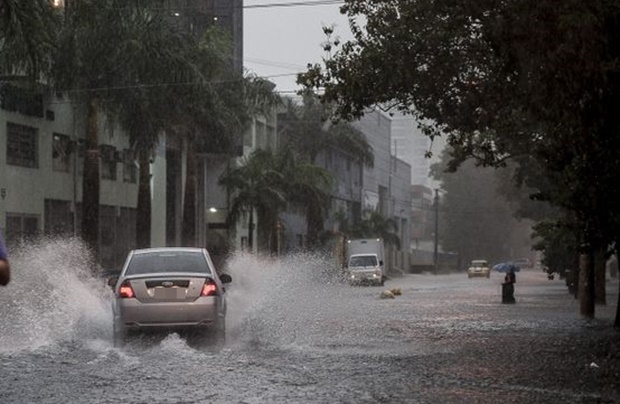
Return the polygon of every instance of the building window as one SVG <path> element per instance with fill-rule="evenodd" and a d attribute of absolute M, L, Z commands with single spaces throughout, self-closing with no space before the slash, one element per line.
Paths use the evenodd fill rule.
<path fill-rule="evenodd" d="M 243 136 L 243 145 L 247 147 L 253 147 L 253 134 L 251 128 L 247 130 L 246 130 Z"/>
<path fill-rule="evenodd" d="M 267 125 L 266 128 L 267 148 L 272 149 L 270 150 L 275 150 L 277 146 L 277 140 L 276 131 L 275 127 L 271 126 L 272 125 Z"/>
<path fill-rule="evenodd" d="M 31 168 L 38 168 L 37 144 L 38 132 L 37 128 L 8 122 L 7 125 L 7 163 L 11 165 L 21 166 Z"/>
<path fill-rule="evenodd" d="M 108 145 L 100 145 L 101 176 L 102 179 L 111 180 L 116 180 L 117 178 L 116 167 L 117 159 L 115 154 L 115 150 L 114 146 Z"/>
<path fill-rule="evenodd" d="M 38 231 L 39 216 L 35 215 L 16 213 L 6 213 L 6 226 L 5 233 L 7 244 L 12 245 L 16 245 L 22 242 L 31 240 L 37 237 L 39 230 Z"/>
<path fill-rule="evenodd" d="M 256 128 L 256 147 L 260 149 L 265 149 L 268 147 L 267 142 L 268 141 L 266 137 L 266 128 L 265 124 L 257 120 L 255 124 Z"/>
<path fill-rule="evenodd" d="M 54 171 L 66 172 L 70 172 L 71 161 L 72 143 L 68 136 L 54 133 L 53 137 L 52 146 L 52 166 Z"/>
<path fill-rule="evenodd" d="M 137 164 L 134 153 L 130 149 L 125 149 L 123 153 L 123 182 L 133 183 L 137 183 Z"/>

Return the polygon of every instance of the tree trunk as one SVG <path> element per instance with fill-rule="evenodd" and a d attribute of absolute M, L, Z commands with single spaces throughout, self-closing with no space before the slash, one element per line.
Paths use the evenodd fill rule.
<path fill-rule="evenodd" d="M 279 256 L 280 250 L 280 238 L 281 224 L 280 220 L 276 218 L 271 232 L 270 251 L 272 256 Z"/>
<path fill-rule="evenodd" d="M 319 237 L 324 228 L 323 225 L 323 219 L 321 213 L 320 207 L 314 205 L 310 205 L 307 210 L 307 244 L 310 249 L 315 249 L 319 247 Z"/>
<path fill-rule="evenodd" d="M 252 208 L 251 207 L 249 211 L 248 226 L 248 248 L 250 253 L 254 252 L 253 251 L 253 244 L 254 224 L 254 212 Z"/>
<path fill-rule="evenodd" d="M 594 266 L 592 249 L 588 248 L 587 251 L 582 251 L 580 255 L 579 284 L 579 291 L 580 313 L 583 318 L 589 319 L 593 319 L 595 314 L 594 294 L 595 290 L 594 285 Z"/>
<path fill-rule="evenodd" d="M 187 151 L 187 158 L 185 194 L 183 204 L 182 239 L 182 244 L 189 247 L 193 246 L 197 246 L 196 233 L 196 172 L 195 151 L 193 148 L 193 143 L 189 141 Z"/>
<path fill-rule="evenodd" d="M 136 242 L 137 248 L 143 248 L 150 247 L 151 243 L 151 234 L 152 214 L 150 160 L 149 151 L 144 149 L 138 151 L 139 165 L 140 169 L 139 174 L 139 182 L 136 219 Z"/>
<path fill-rule="evenodd" d="M 275 223 L 273 215 L 269 213 L 262 209 L 257 209 L 257 238 L 256 242 L 257 246 L 257 251 L 260 253 L 267 254 L 271 252 L 271 239 Z"/>
<path fill-rule="evenodd" d="M 88 101 L 87 120 L 86 148 L 84 159 L 83 180 L 81 234 L 84 241 L 90 249 L 95 262 L 99 263 L 99 209 L 100 187 L 99 147 L 98 136 L 98 105 L 96 97 Z"/>
<path fill-rule="evenodd" d="M 616 314 L 615 318 L 614 327 L 620 329 L 620 280 L 618 283 L 618 289 L 619 289 L 617 305 L 616 310 Z M 616 248 L 615 249 L 615 261 L 616 269 L 620 271 L 620 247 L 619 245 L 620 241 L 620 237 L 616 237 L 615 244 Z"/>
<path fill-rule="evenodd" d="M 605 249 L 601 248 L 597 248 L 594 255 L 595 260 L 594 264 L 595 278 L 595 303 L 598 305 L 606 305 L 606 259 L 605 257 L 606 253 Z"/>
<path fill-rule="evenodd" d="M 618 296 L 618 300 L 617 304 L 615 320 L 614 325 L 615 328 L 620 328 L 620 282 L 618 282 L 619 291 Z"/>

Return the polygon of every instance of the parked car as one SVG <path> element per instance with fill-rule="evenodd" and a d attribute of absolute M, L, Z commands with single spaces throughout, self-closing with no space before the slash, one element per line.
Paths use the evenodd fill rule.
<path fill-rule="evenodd" d="M 467 270 L 468 278 L 477 277 L 483 277 L 490 278 L 490 268 L 487 260 L 472 260 Z"/>
<path fill-rule="evenodd" d="M 113 332 L 115 345 L 122 345 L 129 335 L 152 331 L 171 331 L 188 332 L 188 335 L 201 341 L 224 342 L 225 336 L 226 301 L 224 284 L 231 282 L 232 278 L 226 274 L 218 275 L 206 249 L 196 248 L 170 248 L 135 249 L 129 253 L 119 276 L 110 278 L 108 284 L 113 287 L 115 296 L 113 307 Z"/>

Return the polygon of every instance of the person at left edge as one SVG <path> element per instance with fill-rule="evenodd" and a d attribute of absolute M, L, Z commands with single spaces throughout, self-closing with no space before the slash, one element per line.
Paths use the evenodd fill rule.
<path fill-rule="evenodd" d="M 10 281 L 10 267 L 8 257 L 8 252 L 1 234 L 0 235 L 0 286 L 6 286 Z"/>

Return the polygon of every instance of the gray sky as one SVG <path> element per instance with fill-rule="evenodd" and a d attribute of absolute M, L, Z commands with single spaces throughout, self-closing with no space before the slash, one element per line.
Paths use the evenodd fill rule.
<path fill-rule="evenodd" d="M 321 44 L 325 42 L 326 38 L 322 30 L 323 26 L 335 26 L 334 36 L 344 41 L 351 39 L 352 37 L 346 17 L 339 13 L 340 4 L 319 5 L 307 6 L 295 5 L 288 7 L 277 7 L 251 8 L 256 5 L 275 4 L 308 3 L 321 0 L 244 0 L 244 67 L 262 77 L 266 77 L 276 84 L 276 90 L 286 95 L 292 95 L 299 88 L 295 82 L 297 73 L 305 71 L 307 63 L 319 63 L 324 55 Z M 437 161 L 445 144 L 444 139 L 437 139 L 433 148 L 434 155 L 429 164 Z M 413 152 L 417 159 L 423 158 L 423 151 Z M 439 186 L 430 178 L 427 185 L 433 187 Z"/>
<path fill-rule="evenodd" d="M 323 25 L 335 25 L 335 35 L 343 40 L 350 39 L 351 35 L 346 17 L 339 13 L 340 4 L 318 5 L 307 6 L 295 5 L 288 7 L 278 7 L 252 8 L 253 5 L 292 3 L 310 3 L 317 0 L 244 0 L 244 67 L 260 76 L 272 76 L 268 78 L 276 84 L 277 91 L 286 92 L 297 90 L 295 74 L 306 70 L 306 64 L 320 62 L 324 54 L 321 45 L 326 40 L 322 30 Z"/>

